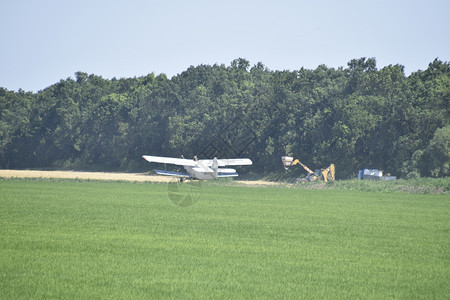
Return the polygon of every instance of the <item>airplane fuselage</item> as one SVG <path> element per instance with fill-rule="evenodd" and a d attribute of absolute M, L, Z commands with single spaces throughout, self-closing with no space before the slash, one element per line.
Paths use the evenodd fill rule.
<path fill-rule="evenodd" d="M 203 180 L 205 180 L 223 177 L 236 177 L 238 174 L 235 169 L 229 168 L 220 168 L 229 165 L 250 165 L 252 164 L 251 160 L 246 158 L 230 159 L 204 159 L 200 160 L 196 159 L 191 160 L 182 158 L 176 158 L 144 155 L 143 157 L 146 161 L 167 164 L 171 164 L 183 166 L 187 173 L 176 172 L 164 170 L 154 170 L 157 174 L 161 175 L 179 177 L 180 179 L 187 178 L 193 178 Z"/>
<path fill-rule="evenodd" d="M 208 167 L 207 168 L 199 167 L 183 166 L 186 171 L 194 178 L 202 180 L 207 180 L 216 178 L 221 177 L 233 177 L 238 176 L 238 175 L 235 169 L 231 169 L 229 168 L 225 169 L 223 168 L 219 168 L 216 173 L 213 169 L 212 169 Z"/>

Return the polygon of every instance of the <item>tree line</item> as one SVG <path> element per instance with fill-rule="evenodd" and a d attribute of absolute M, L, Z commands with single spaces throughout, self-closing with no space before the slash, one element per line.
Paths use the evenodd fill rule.
<path fill-rule="evenodd" d="M 0 89 L 0 168 L 47 168 L 93 170 L 143 171 L 151 167 L 140 157 L 145 154 L 207 158 L 244 156 L 252 159 L 255 165 L 243 171 L 265 174 L 282 170 L 280 156 L 286 155 L 294 156 L 313 169 L 335 163 L 338 178 L 354 177 L 358 169 L 377 168 L 393 175 L 406 178 L 420 176 L 443 177 L 450 174 L 450 120 L 449 116 L 450 84 L 450 63 L 436 59 L 423 71 L 417 71 L 406 77 L 402 65 L 391 65 L 377 70 L 375 58 L 352 59 L 345 68 L 332 68 L 322 65 L 313 70 L 271 71 L 260 62 L 252 66 L 248 60 L 238 58 L 229 65 L 202 65 L 191 67 L 170 79 L 164 74 L 131 78 L 109 79 L 81 72 L 75 73 L 75 79 L 67 78 L 37 93 Z M 299 174 L 303 171 L 296 169 L 288 172 Z"/>

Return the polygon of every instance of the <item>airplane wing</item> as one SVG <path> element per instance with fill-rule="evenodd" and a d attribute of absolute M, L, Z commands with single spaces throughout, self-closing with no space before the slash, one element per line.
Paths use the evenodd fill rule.
<path fill-rule="evenodd" d="M 162 163 L 167 164 L 171 164 L 183 166 L 192 166 L 192 167 L 196 166 L 196 162 L 194 160 L 181 158 L 162 157 L 158 156 L 153 156 L 145 155 L 141 157 L 150 162 Z"/>
<path fill-rule="evenodd" d="M 220 167 L 223 166 L 233 166 L 248 165 L 252 165 L 252 161 L 250 159 L 246 158 L 239 158 L 237 159 L 218 159 L 218 163 Z"/>
<path fill-rule="evenodd" d="M 217 159 L 218 165 L 219 167 L 230 166 L 248 165 L 252 165 L 252 161 L 250 159 L 246 158 L 241 158 L 237 159 Z M 199 160 L 204 164 L 205 164 L 210 167 L 213 165 L 213 161 L 215 160 L 207 159 L 201 159 L 203 160 Z"/>
<path fill-rule="evenodd" d="M 161 175 L 170 176 L 186 178 L 190 178 L 191 176 L 189 174 L 185 173 L 177 172 L 173 171 L 159 170 L 154 170 L 156 174 Z"/>

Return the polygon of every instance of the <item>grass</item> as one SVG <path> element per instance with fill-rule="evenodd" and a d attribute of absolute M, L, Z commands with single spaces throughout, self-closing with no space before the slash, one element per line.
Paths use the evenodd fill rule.
<path fill-rule="evenodd" d="M 425 178 L 404 180 L 402 179 L 394 181 L 359 180 L 355 179 L 351 180 L 343 180 L 331 181 L 326 183 L 322 182 L 301 182 L 294 185 L 294 187 L 305 189 L 327 189 L 339 191 L 351 191 L 374 192 L 385 192 L 394 193 L 398 192 L 402 193 L 425 194 L 450 194 L 450 177 L 445 178 Z"/>
<path fill-rule="evenodd" d="M 0 298 L 263 298 L 361 298 L 368 299 L 401 298 L 448 299 L 450 276 L 450 200 L 448 195 L 426 195 L 395 193 L 374 193 L 332 190 L 314 190 L 203 185 L 201 197 L 193 206 L 180 208 L 168 200 L 168 185 L 108 182 L 44 181 L 11 181 L 0 181 Z"/>
<path fill-rule="evenodd" d="M 450 177 L 438 178 L 427 178 L 399 179 L 394 181 L 380 180 L 363 180 L 353 179 L 330 181 L 326 183 L 321 181 L 313 182 L 299 182 L 291 177 L 288 179 L 277 174 L 273 174 L 265 177 L 266 180 L 276 182 L 280 185 L 303 189 L 320 190 L 354 191 L 373 192 L 394 192 L 420 194 L 450 194 Z M 256 179 L 256 177 L 247 176 L 247 179 Z"/>

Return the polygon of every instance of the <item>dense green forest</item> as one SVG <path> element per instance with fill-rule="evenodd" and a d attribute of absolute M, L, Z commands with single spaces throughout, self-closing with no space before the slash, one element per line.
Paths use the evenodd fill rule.
<path fill-rule="evenodd" d="M 191 68 L 169 79 L 165 74 L 107 80 L 99 76 L 77 72 L 74 79 L 68 78 L 36 93 L 0 89 L 0 168 L 52 168 L 63 169 L 140 171 L 150 169 L 150 165 L 140 157 L 144 154 L 193 157 L 250 157 L 255 164 L 243 171 L 263 174 L 282 171 L 280 156 L 290 155 L 300 159 L 311 168 L 325 167 L 335 162 L 338 178 L 354 177 L 360 168 L 377 168 L 402 178 L 422 176 L 439 177 L 450 176 L 450 116 L 449 111 L 450 89 L 450 63 L 436 59 L 423 71 L 417 71 L 406 77 L 402 65 L 391 65 L 377 70 L 375 58 L 352 59 L 345 68 L 330 68 L 322 64 L 314 70 L 271 71 L 260 62 L 253 66 L 246 59 L 238 58 L 229 65 L 201 65 Z M 289 172 L 301 174 L 303 170 L 297 169 Z"/>

